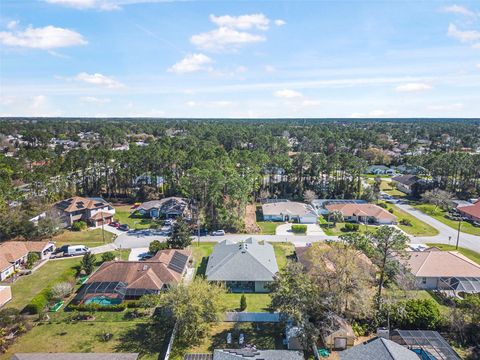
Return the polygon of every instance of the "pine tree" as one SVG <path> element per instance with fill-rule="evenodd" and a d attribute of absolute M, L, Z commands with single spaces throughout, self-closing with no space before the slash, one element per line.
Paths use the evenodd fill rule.
<path fill-rule="evenodd" d="M 183 219 L 179 218 L 175 224 L 171 236 L 166 240 L 170 248 L 178 249 L 182 249 L 189 246 L 192 240 L 188 226 Z"/>
<path fill-rule="evenodd" d="M 240 299 L 240 311 L 242 311 L 246 310 L 247 306 L 247 300 L 245 295 L 243 293 Z"/>

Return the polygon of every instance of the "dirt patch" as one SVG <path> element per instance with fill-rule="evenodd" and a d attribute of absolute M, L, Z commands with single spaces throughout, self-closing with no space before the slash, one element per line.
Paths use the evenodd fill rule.
<path fill-rule="evenodd" d="M 250 204 L 246 206 L 245 217 L 245 224 L 247 233 L 259 233 L 261 229 L 257 226 L 256 221 L 256 204 Z"/>

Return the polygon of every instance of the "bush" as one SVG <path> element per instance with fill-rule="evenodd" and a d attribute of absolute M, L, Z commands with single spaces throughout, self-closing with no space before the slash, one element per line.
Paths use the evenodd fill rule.
<path fill-rule="evenodd" d="M 62 282 L 54 285 L 51 290 L 51 297 L 58 300 L 62 299 L 66 297 L 72 293 L 73 287 L 71 283 L 67 282 Z"/>
<path fill-rule="evenodd" d="M 305 225 L 293 224 L 291 227 L 293 233 L 300 233 L 305 234 L 307 230 L 307 225 Z"/>
<path fill-rule="evenodd" d="M 40 260 L 40 256 L 36 253 L 30 252 L 32 253 L 28 253 L 27 258 L 27 268 L 30 269 L 32 268 L 35 263 L 39 260 Z"/>
<path fill-rule="evenodd" d="M 72 224 L 71 229 L 73 231 L 81 231 L 87 229 L 87 225 L 86 222 L 82 221 L 77 221 Z"/>
<path fill-rule="evenodd" d="M 48 304 L 51 297 L 51 290 L 49 289 L 45 289 L 40 292 L 40 293 L 33 297 L 29 303 L 27 304 L 23 310 L 24 313 L 31 314 L 41 314 Z"/>
<path fill-rule="evenodd" d="M 115 305 L 103 305 L 97 304 L 91 303 L 93 304 L 79 304 L 77 305 L 71 304 L 67 307 L 69 311 L 74 311 L 85 312 L 83 311 L 92 312 L 96 311 L 113 312 L 120 312 L 124 311 L 127 307 L 127 303 L 123 303 Z"/>
<path fill-rule="evenodd" d="M 358 231 L 360 226 L 359 224 L 347 223 L 346 223 L 343 228 L 342 230 L 346 232 L 353 232 Z"/>
<path fill-rule="evenodd" d="M 407 226 L 412 226 L 412 223 L 410 219 L 403 218 L 405 219 L 402 219 L 398 222 L 402 225 Z"/>
<path fill-rule="evenodd" d="M 386 203 L 381 202 L 377 204 L 379 205 L 378 206 L 384 209 L 387 209 L 388 207 Z"/>
<path fill-rule="evenodd" d="M 111 261 L 115 260 L 116 257 L 114 253 L 112 252 L 105 252 L 107 253 L 103 253 L 101 257 L 102 261 L 102 262 Z"/>
<path fill-rule="evenodd" d="M 161 250 L 164 250 L 169 248 L 169 247 L 168 243 L 164 242 L 160 242 L 159 240 L 155 240 L 151 242 L 149 246 L 149 252 L 154 254 Z"/>
<path fill-rule="evenodd" d="M 391 209 L 388 209 L 388 212 L 392 214 L 394 213 L 394 212 L 393 208 L 389 208 Z"/>
<path fill-rule="evenodd" d="M 394 306 L 394 310 L 391 317 L 394 327 L 406 329 L 423 329 L 428 330 L 437 328 L 442 320 L 439 308 L 436 302 L 430 299 L 411 299 L 399 303 Z"/>
<path fill-rule="evenodd" d="M 244 311 L 247 307 L 247 300 L 245 295 L 243 293 L 240 299 L 240 311 Z"/>

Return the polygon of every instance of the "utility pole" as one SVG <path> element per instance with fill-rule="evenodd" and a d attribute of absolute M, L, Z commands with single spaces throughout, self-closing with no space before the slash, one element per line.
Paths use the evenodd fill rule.
<path fill-rule="evenodd" d="M 459 223 L 457 237 L 456 246 L 456 250 L 458 250 L 459 241 L 460 233 L 461 226 L 462 222 L 462 220 L 460 220 Z"/>
<path fill-rule="evenodd" d="M 105 244 L 105 240 L 104 225 L 104 221 L 105 221 L 103 212 L 101 213 L 102 217 L 102 232 L 103 244 Z"/>

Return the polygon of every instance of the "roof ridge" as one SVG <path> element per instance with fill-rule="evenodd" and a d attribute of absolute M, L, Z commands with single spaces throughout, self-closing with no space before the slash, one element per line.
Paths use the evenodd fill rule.
<path fill-rule="evenodd" d="M 420 266 L 416 272 L 416 274 L 415 275 L 419 273 L 420 273 L 420 271 L 427 261 L 427 260 L 430 256 L 431 252 L 429 251 L 427 255 Z"/>
<path fill-rule="evenodd" d="M 463 261 L 467 263 L 475 266 L 479 268 L 480 268 L 480 266 L 473 261 L 465 257 L 461 254 L 459 252 L 453 251 L 447 251 L 447 253 L 448 253 Z"/>

